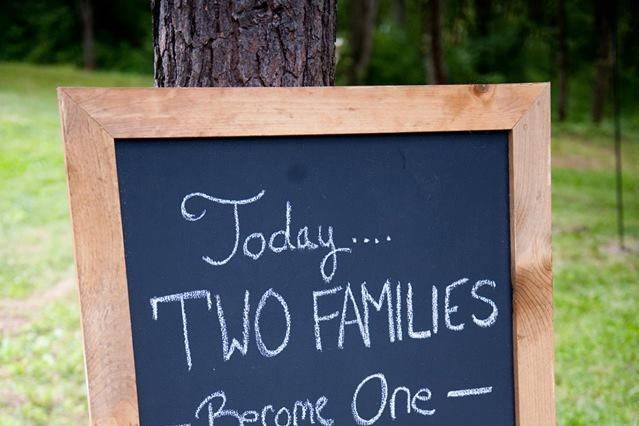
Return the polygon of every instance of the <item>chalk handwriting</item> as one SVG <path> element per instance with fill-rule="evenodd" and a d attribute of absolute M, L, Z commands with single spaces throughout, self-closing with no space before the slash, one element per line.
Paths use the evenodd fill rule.
<path fill-rule="evenodd" d="M 325 408 L 329 413 L 334 411 L 334 407 L 327 407 L 329 399 L 323 395 L 314 400 L 308 398 L 297 400 L 290 405 L 275 406 L 268 403 L 257 409 L 239 410 L 228 408 L 229 402 L 225 391 L 217 390 L 204 398 L 198 405 L 194 413 L 194 419 L 206 421 L 207 426 L 214 426 L 219 423 L 243 426 L 248 423 L 258 423 L 264 426 L 301 426 L 306 424 L 328 426 L 333 426 L 336 422 L 324 412 Z M 433 393 L 429 387 L 420 387 L 415 391 L 406 386 L 398 385 L 391 390 L 387 377 L 384 373 L 379 372 L 366 377 L 357 384 L 352 397 L 350 409 L 354 422 L 361 426 L 370 426 L 378 423 L 387 424 L 386 418 L 395 421 L 416 415 L 429 417 L 436 415 L 437 410 L 433 405 Z M 450 390 L 446 394 L 446 398 L 460 398 L 477 397 L 492 394 L 493 386 L 480 387 Z M 361 393 L 364 388 L 368 389 L 365 393 L 373 401 L 367 400 L 366 405 L 372 403 L 376 410 L 375 414 L 365 417 L 359 410 Z M 183 423 L 175 426 L 191 426 L 191 423 Z"/>
<path fill-rule="evenodd" d="M 488 394 L 492 392 L 492 387 L 483 387 L 479 388 L 475 388 L 456 390 L 449 391 L 447 394 L 447 398 L 459 397 L 463 397 L 481 395 Z"/>
<path fill-rule="evenodd" d="M 372 347 L 371 327 L 377 326 L 388 329 L 388 342 L 397 343 L 406 339 L 421 340 L 430 338 L 439 332 L 440 305 L 438 288 L 434 284 L 426 294 L 426 300 L 430 296 L 429 306 L 431 313 L 423 305 L 423 296 L 417 300 L 411 281 L 405 284 L 398 282 L 393 293 L 390 278 L 383 283 L 380 293 L 371 293 L 369 283 L 363 282 L 358 290 L 349 283 L 344 286 L 338 286 L 328 289 L 317 290 L 313 292 L 313 314 L 315 346 L 318 351 L 322 351 L 326 338 L 322 332 L 322 326 L 334 320 L 339 322 L 336 343 L 337 348 L 344 349 L 347 343 L 346 332 L 348 325 L 361 336 L 361 341 L 366 348 Z M 465 315 L 478 327 L 487 328 L 495 324 L 498 314 L 497 304 L 487 296 L 479 294 L 480 289 L 487 287 L 495 288 L 497 284 L 490 280 L 478 280 L 470 290 L 471 297 L 480 301 L 492 309 L 487 317 L 478 317 L 476 313 L 458 312 L 459 307 L 454 304 L 459 292 L 463 291 L 463 285 L 468 282 L 469 278 L 462 278 L 446 286 L 443 310 L 447 331 L 460 332 L 466 328 L 464 323 L 454 324 L 452 314 Z M 426 322 L 426 326 L 417 327 L 416 312 L 427 314 L 419 322 Z M 476 307 L 478 311 L 483 313 L 487 310 Z"/>
<path fill-rule="evenodd" d="M 261 355 L 268 358 L 275 356 L 282 352 L 288 344 L 291 331 L 291 316 L 288 305 L 283 296 L 279 294 L 272 289 L 268 289 L 261 297 L 254 315 L 253 327 L 255 343 Z M 218 293 L 214 295 L 221 336 L 221 351 L 223 361 L 229 361 L 235 352 L 245 357 L 249 350 L 250 330 L 250 321 L 251 307 L 249 290 L 245 290 L 243 307 L 241 340 L 230 336 L 227 324 L 222 298 Z M 189 330 L 185 300 L 206 298 L 208 311 L 212 309 L 211 294 L 207 289 L 187 292 L 158 297 L 152 297 L 150 301 L 154 321 L 158 319 L 158 303 L 180 302 L 181 312 L 181 318 L 184 342 L 184 348 L 188 370 L 192 370 L 191 345 L 189 338 Z M 274 349 L 268 348 L 262 338 L 261 312 L 271 298 L 276 300 L 282 311 L 285 322 L 285 329 L 281 343 Z"/>
<path fill-rule="evenodd" d="M 334 420 L 327 417 L 322 412 L 328 402 L 327 396 L 321 396 L 313 403 L 308 399 L 295 401 L 291 408 L 284 406 L 277 409 L 271 404 L 263 406 L 261 410 L 247 410 L 240 413 L 239 411 L 225 408 L 227 404 L 227 398 L 225 392 L 220 390 L 206 396 L 198 406 L 194 415 L 196 419 L 200 419 L 201 414 L 205 413 L 207 417 L 209 426 L 215 426 L 217 419 L 227 418 L 234 419 L 238 426 L 242 426 L 246 423 L 256 423 L 260 420 L 262 425 L 299 425 L 303 423 L 315 424 L 316 420 L 320 425 L 327 426 L 333 426 Z"/>
<path fill-rule="evenodd" d="M 477 318 L 473 313 L 472 315 L 473 321 L 478 325 L 485 328 L 489 327 L 495 323 L 498 313 L 498 309 L 496 305 L 492 300 L 477 294 L 478 289 L 483 286 L 487 285 L 494 288 L 496 287 L 496 282 L 489 280 L 480 280 L 475 283 L 472 289 L 471 293 L 472 297 L 480 300 L 486 303 L 491 306 L 492 310 L 490 315 L 486 319 L 481 319 Z"/>
<path fill-rule="evenodd" d="M 469 327 L 489 328 L 496 323 L 500 311 L 489 293 L 498 287 L 496 281 L 485 279 L 476 280 L 471 287 L 468 278 L 460 278 L 443 287 L 443 304 L 439 304 L 440 292 L 437 286 L 415 286 L 410 280 L 403 283 L 389 278 L 376 286 L 365 281 L 356 286 L 348 282 L 331 288 L 312 291 L 314 348 L 320 352 L 327 346 L 343 350 L 349 345 L 362 345 L 368 349 L 377 344 L 398 344 L 404 340 L 431 341 L 439 332 L 439 317 L 443 314 L 445 327 L 443 331 L 449 333 L 462 333 Z M 240 309 L 238 300 L 223 300 L 222 296 L 203 289 L 150 298 L 151 314 L 154 321 L 172 319 L 169 309 L 160 319 L 159 305 L 179 302 L 180 314 L 176 318 L 181 321 L 186 361 L 189 372 L 193 367 L 191 353 L 197 345 L 189 341 L 189 309 L 203 309 L 196 301 L 206 302 L 207 312 L 213 310 L 214 299 L 220 332 L 220 355 L 223 362 L 245 357 L 253 344 L 263 358 L 272 358 L 285 351 L 291 341 L 294 322 L 286 298 L 271 287 L 261 294 L 257 304 L 251 303 L 253 295 L 246 288 Z M 355 425 L 366 426 L 401 421 L 417 416 L 435 416 L 436 410 L 431 389 L 427 387 L 412 388 L 399 384 L 391 387 L 385 373 L 380 372 L 366 376 L 354 387 L 350 410 Z M 299 399 L 290 405 L 277 407 L 268 403 L 257 409 L 237 410 L 229 402 L 226 393 L 220 389 L 206 396 L 198 405 L 194 413 L 194 422 L 182 424 L 231 424 L 241 426 L 248 424 L 301 426 L 305 424 L 332 426 L 335 422 L 328 413 L 334 412 L 334 408 L 327 408 L 328 398 L 323 395 L 316 399 Z M 492 386 L 450 389 L 445 394 L 447 399 L 478 397 L 486 397 L 494 391 Z M 269 303 L 279 312 L 283 321 L 274 321 L 269 313 L 269 321 L 262 321 L 262 313 Z M 242 325 L 234 338 L 227 324 L 229 312 L 236 313 L 241 321 L 234 320 L 230 323 Z M 278 334 L 268 331 L 269 336 L 281 336 L 279 342 L 266 344 L 262 337 L 263 329 L 275 327 Z M 476 302 L 468 312 L 467 304 L 457 305 L 463 293 Z M 198 347 L 209 348 L 210 340 L 206 339 Z M 332 321 L 332 327 L 326 327 L 330 332 L 321 328 Z M 367 395 L 367 401 L 362 401 L 363 395 Z M 387 338 L 379 339 L 387 332 Z"/>
<path fill-rule="evenodd" d="M 430 298 L 429 306 L 431 311 L 429 327 L 421 326 L 418 330 L 415 312 L 429 312 L 422 305 L 416 306 L 413 284 L 409 282 L 404 286 L 398 281 L 393 293 L 391 279 L 386 279 L 379 292 L 372 292 L 367 281 L 353 287 L 350 283 L 312 292 L 313 314 L 313 331 L 316 350 L 321 352 L 325 345 L 322 334 L 322 324 L 339 319 L 335 341 L 337 349 L 344 349 L 347 343 L 346 332 L 351 327 L 361 338 L 361 344 L 370 349 L 373 345 L 371 327 L 381 327 L 388 330 L 388 343 L 399 343 L 406 339 L 419 340 L 428 339 L 438 333 L 440 312 L 439 291 L 434 284 L 429 292 Z M 185 356 L 188 369 L 192 369 L 192 345 L 189 338 L 189 328 L 187 300 L 205 299 L 208 312 L 212 309 L 212 298 L 214 298 L 220 331 L 222 360 L 229 361 L 236 352 L 241 357 L 246 356 L 249 350 L 252 326 L 256 348 L 263 357 L 269 358 L 279 355 L 289 344 L 293 323 L 287 300 L 272 288 L 262 294 L 256 308 L 252 310 L 250 290 L 244 291 L 241 319 L 242 326 L 239 338 L 233 337 L 228 328 L 223 300 L 219 294 L 212 295 L 208 290 L 198 290 L 150 298 L 153 320 L 158 321 L 158 305 L 162 303 L 179 302 Z M 469 278 L 462 278 L 446 286 L 443 311 L 447 331 L 460 332 L 466 328 L 464 323 L 454 324 L 450 314 L 467 315 L 477 327 L 488 328 L 495 324 L 499 313 L 496 303 L 488 297 L 478 293 L 483 288 L 497 288 L 493 280 L 477 280 L 470 290 L 471 297 L 492 308 L 488 316 L 478 316 L 476 312 L 467 313 L 458 312 L 459 307 L 453 304 L 456 296 L 453 290 L 460 291 Z M 270 322 L 266 326 L 282 328 L 281 341 L 275 346 L 267 346 L 262 337 L 263 325 L 261 321 L 262 311 L 269 302 L 281 311 L 284 327 Z M 486 309 L 477 309 L 485 315 Z"/>
<path fill-rule="evenodd" d="M 181 315 L 183 330 L 184 347 L 188 369 L 191 370 L 192 364 L 190 346 L 188 335 L 187 319 L 185 307 L 185 300 L 206 298 L 207 304 L 208 311 L 211 309 L 211 301 L 210 292 L 206 290 L 199 290 L 188 292 L 175 294 L 159 297 L 154 297 L 149 300 L 152 308 L 153 317 L 154 321 L 158 319 L 158 303 L 163 303 L 179 301 L 181 308 Z"/>
<path fill-rule="evenodd" d="M 383 373 L 376 373 L 364 378 L 358 385 L 353 395 L 351 406 L 351 410 L 355 423 L 362 426 L 369 426 L 375 424 L 383 415 L 388 403 L 388 396 L 389 392 L 387 379 Z M 392 420 L 398 419 L 397 406 L 397 395 L 401 392 L 405 394 L 406 402 L 406 414 L 414 413 L 424 416 L 431 416 L 435 414 L 436 410 L 426 408 L 418 402 L 424 403 L 430 401 L 432 394 L 429 388 L 420 388 L 413 395 L 410 389 L 404 386 L 398 386 L 391 392 L 389 415 Z M 379 382 L 379 400 L 376 402 L 378 409 L 374 416 L 367 418 L 363 418 L 358 410 L 358 400 L 361 389 L 370 382 L 375 387 L 374 381 Z"/>
<path fill-rule="evenodd" d="M 383 241 L 378 238 L 374 238 L 371 240 L 370 238 L 366 237 L 360 240 L 356 237 L 352 237 L 351 239 L 353 244 L 357 244 L 360 241 L 364 244 L 367 244 L 373 241 L 375 245 L 379 244 Z M 386 235 L 385 239 L 387 242 L 391 242 L 391 237 Z"/>
<path fill-rule="evenodd" d="M 263 232 L 254 232 L 245 237 L 242 246 L 242 253 L 253 260 L 257 260 L 263 255 L 267 248 L 273 253 L 278 254 L 285 251 L 304 250 L 313 251 L 322 248 L 328 250 L 320 263 L 320 272 L 324 281 L 328 283 L 332 280 L 337 270 L 339 253 L 351 253 L 351 247 L 337 247 L 335 243 L 333 226 L 327 226 L 324 232 L 321 225 L 318 226 L 316 242 L 311 241 L 308 226 L 304 226 L 299 229 L 294 243 L 291 233 L 292 211 L 292 203 L 287 200 L 285 208 L 285 228 L 272 232 L 268 240 Z M 261 199 L 266 191 L 262 190 L 252 197 L 241 199 L 226 199 L 199 192 L 190 193 L 183 198 L 180 207 L 182 217 L 188 221 L 195 222 L 201 220 L 208 210 L 204 209 L 196 214 L 191 212 L 186 208 L 189 201 L 195 198 L 201 198 L 221 206 L 232 206 L 233 213 L 234 239 L 230 253 L 221 259 L 214 259 L 207 255 L 202 256 L 203 261 L 213 266 L 221 266 L 227 264 L 236 254 L 240 245 L 241 233 L 239 206 L 250 205 Z"/>

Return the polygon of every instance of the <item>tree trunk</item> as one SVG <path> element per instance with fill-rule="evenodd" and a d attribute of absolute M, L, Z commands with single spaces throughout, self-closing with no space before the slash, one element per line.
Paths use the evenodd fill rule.
<path fill-rule="evenodd" d="M 567 117 L 568 87 L 568 71 L 569 65 L 568 60 L 567 29 L 565 4 L 565 0 L 558 0 L 557 27 L 558 25 L 558 51 L 557 62 L 559 73 L 558 104 L 558 117 L 561 122 L 565 121 Z"/>
<path fill-rule="evenodd" d="M 95 51 L 94 24 L 92 0 L 79 0 L 79 6 L 81 18 L 83 34 L 82 38 L 83 42 L 82 44 L 83 48 L 83 64 L 85 69 L 92 70 L 96 68 Z"/>
<path fill-rule="evenodd" d="M 476 36 L 485 41 L 489 35 L 491 25 L 493 18 L 493 0 L 474 0 L 475 24 Z M 476 71 L 480 74 L 486 74 L 494 71 L 494 65 L 492 61 L 493 56 L 488 47 L 484 44 L 480 44 L 477 54 Z"/>
<path fill-rule="evenodd" d="M 422 9 L 422 25 L 423 39 L 426 63 L 427 82 L 431 84 L 446 84 L 447 78 L 443 57 L 441 22 L 441 5 L 439 0 L 423 0 Z"/>
<path fill-rule="evenodd" d="M 598 39 L 598 55 L 595 86 L 593 99 L 592 118 L 595 123 L 600 123 L 604 114 L 604 109 L 610 85 L 612 66 L 612 53 L 611 48 L 612 38 L 611 23 L 613 8 L 612 1 L 606 0 L 595 0 L 595 28 Z"/>
<path fill-rule="evenodd" d="M 528 16 L 531 22 L 537 24 L 543 24 L 545 20 L 545 16 L 544 12 L 546 5 L 543 1 L 535 0 L 528 0 L 527 2 Z M 559 0 L 557 1 L 563 1 Z"/>
<path fill-rule="evenodd" d="M 480 37 L 486 37 L 489 33 L 489 24 L 492 18 L 492 0 L 474 0 L 475 18 L 475 25 L 478 33 Z"/>
<path fill-rule="evenodd" d="M 350 0 L 349 23 L 349 49 L 351 58 L 351 62 L 347 72 L 347 79 L 349 84 L 357 84 L 362 83 L 365 77 L 371 57 L 374 31 L 377 12 L 377 0 Z"/>
<path fill-rule="evenodd" d="M 335 44 L 336 0 L 293 0 L 289 1 L 271 0 L 246 0 L 242 1 L 220 0 L 152 0 L 155 84 L 160 87 L 166 86 L 322 86 L 334 84 L 335 70 Z"/>
<path fill-rule="evenodd" d="M 395 22 L 398 26 L 404 26 L 406 23 L 406 0 L 393 0 L 393 14 Z"/>

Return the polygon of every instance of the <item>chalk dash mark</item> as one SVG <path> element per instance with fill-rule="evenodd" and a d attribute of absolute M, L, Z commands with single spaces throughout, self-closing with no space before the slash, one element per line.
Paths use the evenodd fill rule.
<path fill-rule="evenodd" d="M 480 388 L 476 388 L 456 390 L 450 391 L 447 393 L 447 397 L 450 398 L 458 397 L 475 396 L 479 395 L 488 394 L 492 392 L 492 387 L 482 387 Z"/>

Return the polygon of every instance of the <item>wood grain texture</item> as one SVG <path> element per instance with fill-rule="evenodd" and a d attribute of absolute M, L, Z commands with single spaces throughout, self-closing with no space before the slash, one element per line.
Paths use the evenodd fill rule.
<path fill-rule="evenodd" d="M 117 138 L 157 138 L 385 133 L 505 130 L 510 132 L 510 196 L 513 299 L 513 331 L 517 425 L 555 425 L 552 307 L 550 178 L 550 86 L 546 84 L 518 84 L 513 85 L 463 86 L 298 88 L 132 89 L 59 89 L 59 94 L 80 294 L 91 423 L 95 425 L 134 425 L 139 423 L 125 263 L 114 145 Z"/>
<path fill-rule="evenodd" d="M 123 239 L 115 162 L 114 140 L 83 109 L 61 91 L 59 97 L 69 190 L 69 197 L 73 227 L 75 253 L 81 310 L 90 420 L 93 425 L 137 425 L 139 421 L 127 286 L 125 271 Z"/>
<path fill-rule="evenodd" d="M 513 337 L 515 348 L 514 358 L 517 420 L 519 425 L 555 425 L 552 283 L 551 236 L 550 125 L 550 86 L 546 84 L 541 94 L 536 98 L 527 112 L 512 129 L 510 140 L 511 216 L 511 240 L 513 276 Z"/>
<path fill-rule="evenodd" d="M 437 86 L 369 87 L 290 88 L 144 88 L 102 89 L 65 88 L 61 90 L 74 100 L 114 138 L 247 136 L 304 135 L 489 130 L 511 130 L 544 88 L 538 84 L 515 84 L 511 85 L 459 85 Z"/>

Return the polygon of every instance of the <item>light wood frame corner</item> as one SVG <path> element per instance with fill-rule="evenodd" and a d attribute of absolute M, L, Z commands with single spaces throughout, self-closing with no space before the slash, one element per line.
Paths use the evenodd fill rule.
<path fill-rule="evenodd" d="M 555 425 L 552 307 L 550 177 L 550 85 L 546 83 L 531 84 L 371 87 L 290 88 L 176 88 L 166 89 L 144 88 L 115 89 L 95 88 L 58 88 L 72 219 L 85 352 L 85 362 L 91 423 L 97 425 L 133 425 L 139 423 L 132 339 L 114 144 L 118 139 L 253 136 L 480 131 L 505 131 L 509 132 L 511 255 L 513 294 L 513 327 L 516 415 L 518 425 Z"/>

